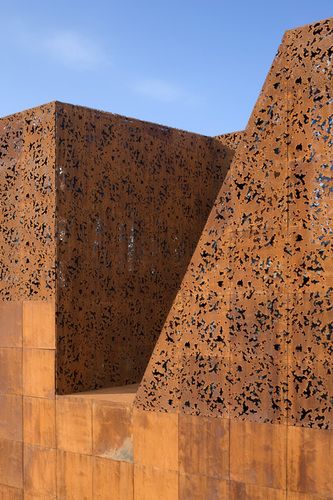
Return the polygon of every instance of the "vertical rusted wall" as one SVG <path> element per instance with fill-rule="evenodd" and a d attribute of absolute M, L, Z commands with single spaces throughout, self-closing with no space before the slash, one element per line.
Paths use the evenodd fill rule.
<path fill-rule="evenodd" d="M 98 111 L 58 103 L 56 120 L 57 152 L 57 295 L 57 389 L 60 394 L 110 385 L 121 385 L 140 381 L 152 351 L 217 193 L 229 167 L 233 150 L 214 139 Z"/>
<path fill-rule="evenodd" d="M 1 230 L 0 339 L 0 497 L 15 500 L 26 498 L 109 498 L 110 490 L 115 498 L 133 498 L 134 469 L 133 458 L 132 402 L 134 395 L 56 396 L 56 356 L 60 392 L 125 381 L 125 377 L 138 378 L 153 347 L 154 336 L 179 284 L 207 214 L 233 155 L 233 150 L 212 139 L 86 109 L 54 103 L 0 119 Z"/>
<path fill-rule="evenodd" d="M 0 175 L 1 179 L 0 202 L 1 217 L 0 234 L 0 498 L 23 499 L 24 468 L 34 451 L 26 431 L 30 423 L 43 434 L 35 423 L 36 409 L 54 406 L 55 388 L 55 316 L 54 312 L 55 292 L 55 127 L 55 105 L 50 104 L 0 119 Z M 41 448 L 36 448 L 43 462 L 52 457 Z M 52 420 L 52 412 L 45 416 L 45 421 Z M 38 444 L 46 444 L 44 434 Z"/>
<path fill-rule="evenodd" d="M 286 33 L 205 228 L 159 339 L 137 395 L 136 405 L 140 411 L 152 410 L 170 413 L 170 423 L 179 434 L 179 478 L 186 491 L 196 491 L 200 498 L 209 498 L 217 484 L 228 489 L 231 498 L 284 498 L 288 489 L 291 498 L 301 498 L 301 493 L 332 499 L 333 489 L 330 478 L 333 462 L 332 292 L 333 288 L 332 261 L 333 208 L 332 189 L 332 134 L 333 116 L 332 71 L 333 19 Z M 220 474 L 206 470 L 196 454 L 214 456 L 214 443 L 209 436 L 225 432 L 226 459 L 215 453 L 215 464 L 220 466 Z"/>
<path fill-rule="evenodd" d="M 152 369 L 159 360 L 159 351 L 164 342 L 194 363 L 202 356 L 214 357 L 222 371 L 217 379 L 226 386 L 217 391 L 235 415 L 258 421 L 282 421 L 288 409 L 295 421 L 319 427 L 329 427 L 331 423 L 329 384 L 331 379 L 329 370 L 330 336 L 329 309 L 332 272 L 332 190 L 331 186 L 332 116 L 331 56 L 332 34 L 332 20 L 289 32 L 285 36 L 244 135 L 207 223 L 145 377 L 145 384 L 152 381 Z M 177 396 L 169 408 L 195 409 L 199 393 L 195 390 L 188 406 L 179 398 L 183 388 L 177 378 Z M 319 381 L 321 387 L 305 396 L 303 392 L 309 382 L 308 376 L 298 373 L 300 358 L 308 367 L 313 389 Z M 169 378 L 172 362 L 163 364 L 167 371 L 153 382 L 164 384 Z M 177 363 L 179 358 L 163 347 L 164 355 Z M 209 409 L 212 397 L 204 397 L 201 403 Z M 212 413 L 223 414 L 225 410 L 221 402 Z M 313 365 L 306 355 L 311 352 L 318 361 Z M 184 363 L 177 368 L 187 369 L 191 363 Z M 143 384 L 139 400 L 144 401 Z M 192 379 L 184 374 L 184 383 Z M 153 399 L 145 402 L 154 406 Z M 290 370 L 288 386 L 287 366 Z"/>
<path fill-rule="evenodd" d="M 53 296 L 55 288 L 54 269 L 55 244 L 54 240 L 55 192 L 54 168 L 55 164 L 55 124 L 54 103 L 0 119 L 0 164 L 1 186 L 1 267 L 0 300 L 5 301 L 39 299 L 47 299 Z"/>
<path fill-rule="evenodd" d="M 1 296 L 4 301 L 41 300 L 54 300 L 57 293 L 57 368 L 59 393 L 108 385 L 139 381 L 195 246 L 205 220 L 232 158 L 233 150 L 213 139 L 114 115 L 57 103 L 51 104 L 1 119 L 1 169 L 2 183 Z"/>
<path fill-rule="evenodd" d="M 58 172 L 57 232 L 58 242 L 57 265 L 59 287 L 70 283 L 74 298 L 82 295 L 71 273 L 78 275 L 76 265 L 85 255 L 82 245 L 68 239 L 66 218 L 75 217 L 72 233 L 86 239 L 90 256 L 101 255 L 93 201 L 103 199 L 103 193 L 86 180 L 84 162 L 99 163 L 98 154 L 90 144 L 96 141 L 91 120 L 84 120 L 83 134 L 63 106 L 57 103 L 57 162 L 54 138 L 55 104 L 49 105 L 1 120 L 2 230 L 1 236 L 2 270 L 0 314 L 0 496 L 4 498 L 109 498 L 110 494 L 122 499 L 154 498 L 173 499 L 212 498 L 332 499 L 333 436 L 332 423 L 332 190 L 331 186 L 332 116 L 332 19 L 287 33 L 261 94 L 231 168 L 226 177 L 155 350 L 133 409 L 130 395 L 96 392 L 90 395 L 55 396 L 54 224 L 54 167 Z M 81 145 L 81 134 L 86 145 L 80 154 L 74 148 L 74 136 Z M 101 281 L 96 269 L 89 264 L 89 278 Z M 88 337 L 67 336 L 68 341 L 87 342 Z M 77 370 L 89 369 L 88 362 L 72 366 Z M 66 126 L 73 141 L 61 135 Z M 81 213 L 70 204 L 72 196 Z M 230 146 L 232 135 L 223 139 Z M 129 120 L 107 115 L 111 119 Z"/>

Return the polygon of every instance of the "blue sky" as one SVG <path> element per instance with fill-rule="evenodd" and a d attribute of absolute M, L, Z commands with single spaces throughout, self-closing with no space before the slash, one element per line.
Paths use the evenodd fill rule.
<path fill-rule="evenodd" d="M 35 0 L 1 1 L 1 41 L 0 117 L 50 101 L 57 100 L 79 104 L 209 135 L 244 129 L 285 29 L 333 16 L 333 0 L 240 0 L 236 1 L 214 0 L 59 0 L 55 1 Z"/>

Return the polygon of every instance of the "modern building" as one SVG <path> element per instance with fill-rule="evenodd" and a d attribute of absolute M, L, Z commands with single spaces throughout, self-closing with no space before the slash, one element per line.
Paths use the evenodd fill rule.
<path fill-rule="evenodd" d="M 1 230 L 0 247 L 0 499 L 216 500 L 225 499 L 319 500 L 333 497 L 333 85 L 333 18 L 286 32 L 245 131 L 212 138 L 78 106 L 55 102 L 0 119 Z"/>

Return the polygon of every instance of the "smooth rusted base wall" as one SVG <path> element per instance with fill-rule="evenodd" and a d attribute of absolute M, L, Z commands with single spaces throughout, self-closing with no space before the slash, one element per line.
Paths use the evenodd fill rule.
<path fill-rule="evenodd" d="M 23 302 L 1 302 L 0 307 L 0 500 L 33 499 L 95 499 L 109 498 L 125 500 L 133 497 L 133 453 L 131 419 L 131 403 L 135 394 L 132 388 L 126 388 L 127 394 L 113 395 L 101 394 L 55 397 L 55 309 L 53 301 L 27 301 Z"/>
<path fill-rule="evenodd" d="M 306 499 L 333 498 L 333 484 L 331 480 L 331 472 L 333 468 L 333 432 L 297 427 L 236 421 L 228 419 L 177 414 L 146 412 L 135 410 L 133 419 L 134 447 L 134 499 L 139 500 L 151 500 L 155 498 L 188 500 L 195 499 Z"/>
<path fill-rule="evenodd" d="M 174 413 L 150 412 L 132 408 L 136 386 L 65 396 L 55 396 L 54 305 L 52 301 L 38 302 L 2 302 L 0 309 L 0 499 L 80 499 L 145 500 L 258 499 L 262 498 L 304 500 L 333 498 L 333 483 L 330 478 L 333 467 L 333 431 L 300 427 L 248 422 L 223 418 L 205 417 Z"/>
<path fill-rule="evenodd" d="M 51 464 L 55 463 L 56 449 L 55 420 L 55 322 L 54 301 L 0 302 L 0 476 L 0 499 L 16 499 L 25 498 L 49 498 L 56 480 Z"/>

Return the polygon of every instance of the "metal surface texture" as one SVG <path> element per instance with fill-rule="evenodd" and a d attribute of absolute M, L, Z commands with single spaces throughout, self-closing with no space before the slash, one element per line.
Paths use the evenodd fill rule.
<path fill-rule="evenodd" d="M 216 201 L 155 349 L 137 396 L 136 405 L 141 408 L 211 416 L 222 416 L 262 423 L 277 423 L 331 429 L 333 424 L 332 325 L 332 236 L 333 232 L 332 169 L 332 126 L 333 122 L 332 61 L 333 21 L 327 20 L 286 33 L 250 119 L 244 135 Z"/>
<path fill-rule="evenodd" d="M 64 499 L 83 500 L 203 500 L 328 500 L 333 498 L 332 264 L 332 147 L 333 103 L 332 88 L 333 18 L 286 32 L 244 134 L 236 133 L 210 138 L 90 109 L 56 102 L 0 119 L 1 230 L 0 339 L 0 498 L 6 500 Z M 153 349 L 142 383 L 80 392 L 75 391 L 138 381 Z"/>
<path fill-rule="evenodd" d="M 51 104 L 0 119 L 0 126 L 1 221 L 0 301 L 31 299 L 49 299 L 55 292 L 55 241 L 54 237 L 55 207 L 55 105 Z"/>
<path fill-rule="evenodd" d="M 141 378 L 217 193 L 230 164 L 234 149 L 219 140 L 90 109 L 57 102 L 1 119 L 2 232 L 1 285 L 1 300 L 56 300 L 57 317 L 57 392 L 66 393 L 106 386 L 139 382 Z M 227 137 L 227 142 L 232 144 L 235 136 Z"/>
<path fill-rule="evenodd" d="M 218 191 L 229 167 L 233 151 L 219 140 L 110 114 L 73 106 L 58 104 L 56 124 L 57 204 L 56 214 L 57 234 L 57 393 L 67 393 L 111 385 L 123 385 L 140 381 Z"/>

